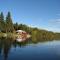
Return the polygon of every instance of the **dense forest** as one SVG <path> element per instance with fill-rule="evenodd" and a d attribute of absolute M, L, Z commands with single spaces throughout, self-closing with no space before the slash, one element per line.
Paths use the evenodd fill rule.
<path fill-rule="evenodd" d="M 8 32 L 13 33 L 17 30 L 23 30 L 30 34 L 31 36 L 32 41 L 35 42 L 38 40 L 39 41 L 43 40 L 41 41 L 46 40 L 59 40 L 60 38 L 60 33 L 55 33 L 51 31 L 43 30 L 36 27 L 37 28 L 33 28 L 28 26 L 24 24 L 19 24 L 16 22 L 17 23 L 13 23 L 13 21 L 11 17 L 11 13 L 9 11 L 6 17 L 5 19 L 2 11 L 0 14 L 0 32 L 5 33 L 10 33 Z"/>

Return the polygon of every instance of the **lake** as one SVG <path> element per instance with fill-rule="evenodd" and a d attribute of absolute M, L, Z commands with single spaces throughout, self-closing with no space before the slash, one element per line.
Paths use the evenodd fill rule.
<path fill-rule="evenodd" d="M 27 44 L 29 43 L 19 43 L 14 40 L 8 39 L 0 39 L 0 60 L 60 60 L 60 41 L 59 40 L 57 41 L 58 40 L 50 41 L 42 42 L 35 44 L 31 43 Z"/>

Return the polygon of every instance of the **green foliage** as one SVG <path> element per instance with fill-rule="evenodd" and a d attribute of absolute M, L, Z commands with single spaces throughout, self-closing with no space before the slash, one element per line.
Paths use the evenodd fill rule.
<path fill-rule="evenodd" d="M 28 26 L 24 24 L 20 24 L 16 23 L 13 24 L 13 23 L 10 12 L 8 12 L 8 13 L 5 20 L 4 21 L 4 17 L 3 12 L 1 12 L 0 17 L 0 32 L 3 32 L 2 33 L 0 33 L 0 36 L 4 35 L 2 34 L 4 32 L 9 34 L 8 35 L 8 36 L 15 37 L 14 35 L 16 35 L 11 33 L 17 30 L 23 30 L 30 34 L 31 36 L 31 40 L 34 42 L 36 42 L 48 40 L 59 40 L 60 38 L 60 33 L 54 33 L 50 31 L 42 30 L 37 28 L 33 28 Z"/>
<path fill-rule="evenodd" d="M 13 32 L 14 30 L 13 22 L 12 21 L 11 16 L 9 11 L 8 14 L 6 18 L 6 25 L 7 29 L 6 27 L 6 32 Z"/>
<path fill-rule="evenodd" d="M 18 30 L 18 23 L 15 23 L 14 25 L 14 29 L 17 30 Z"/>
<path fill-rule="evenodd" d="M 50 40 L 48 41 L 53 40 L 59 40 L 60 38 L 60 33 L 54 33 L 49 31 L 37 29 L 33 30 L 31 33 L 32 37 L 32 41 L 37 41 L 35 42 L 43 41 L 47 41 Z"/>
<path fill-rule="evenodd" d="M 32 40 L 33 42 L 37 42 L 37 38 L 36 40 L 37 35 L 37 31 L 36 30 L 32 30 L 31 34 L 32 36 Z"/>
<path fill-rule="evenodd" d="M 4 19 L 3 12 L 1 12 L 0 17 L 0 31 L 4 31 Z"/>

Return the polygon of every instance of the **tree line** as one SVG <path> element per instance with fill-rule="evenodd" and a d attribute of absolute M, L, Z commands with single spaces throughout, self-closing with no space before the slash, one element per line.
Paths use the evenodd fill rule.
<path fill-rule="evenodd" d="M 13 21 L 11 17 L 11 13 L 9 12 L 8 11 L 7 15 L 5 19 L 2 11 L 0 14 L 0 32 L 6 32 L 4 33 L 9 32 L 13 32 L 17 30 L 24 30 L 28 32 L 29 32 L 29 28 L 30 29 L 27 25 L 23 24 L 19 24 L 16 22 L 17 23 L 13 23 Z"/>
<path fill-rule="evenodd" d="M 9 11 L 6 17 L 6 19 L 4 19 L 3 11 L 2 13 L 1 11 L 0 18 L 0 31 L 3 32 L 13 32 L 14 30 L 14 28 L 11 16 L 10 12 Z"/>
<path fill-rule="evenodd" d="M 17 23 L 13 23 L 13 21 L 11 17 L 11 13 L 9 12 L 8 11 L 7 15 L 5 19 L 2 11 L 0 14 L 0 32 L 6 33 L 11 32 L 12 33 L 17 30 L 23 30 L 30 34 L 31 36 L 32 41 L 34 41 L 34 42 L 42 40 L 42 41 L 45 40 L 55 40 L 53 39 L 57 40 L 55 39 L 60 39 L 60 33 L 55 33 L 51 31 L 42 30 L 38 28 L 33 28 L 28 26 L 24 24 L 19 24 L 16 22 Z"/>

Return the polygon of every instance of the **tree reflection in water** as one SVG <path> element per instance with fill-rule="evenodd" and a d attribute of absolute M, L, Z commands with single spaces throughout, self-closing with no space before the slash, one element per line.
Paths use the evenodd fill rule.
<path fill-rule="evenodd" d="M 27 42 L 27 41 L 22 42 L 18 42 L 15 40 L 7 38 L 3 38 L 1 39 L 0 40 L 0 55 L 3 54 L 4 60 L 8 60 L 8 56 L 10 51 L 13 45 L 14 48 L 16 48 L 18 45 L 21 49 L 21 47 L 26 46 Z"/>
<path fill-rule="evenodd" d="M 3 47 L 5 48 L 3 48 L 4 60 L 7 60 L 8 54 L 11 48 L 12 41 L 9 39 L 5 39 L 4 42 L 4 46 Z"/>

